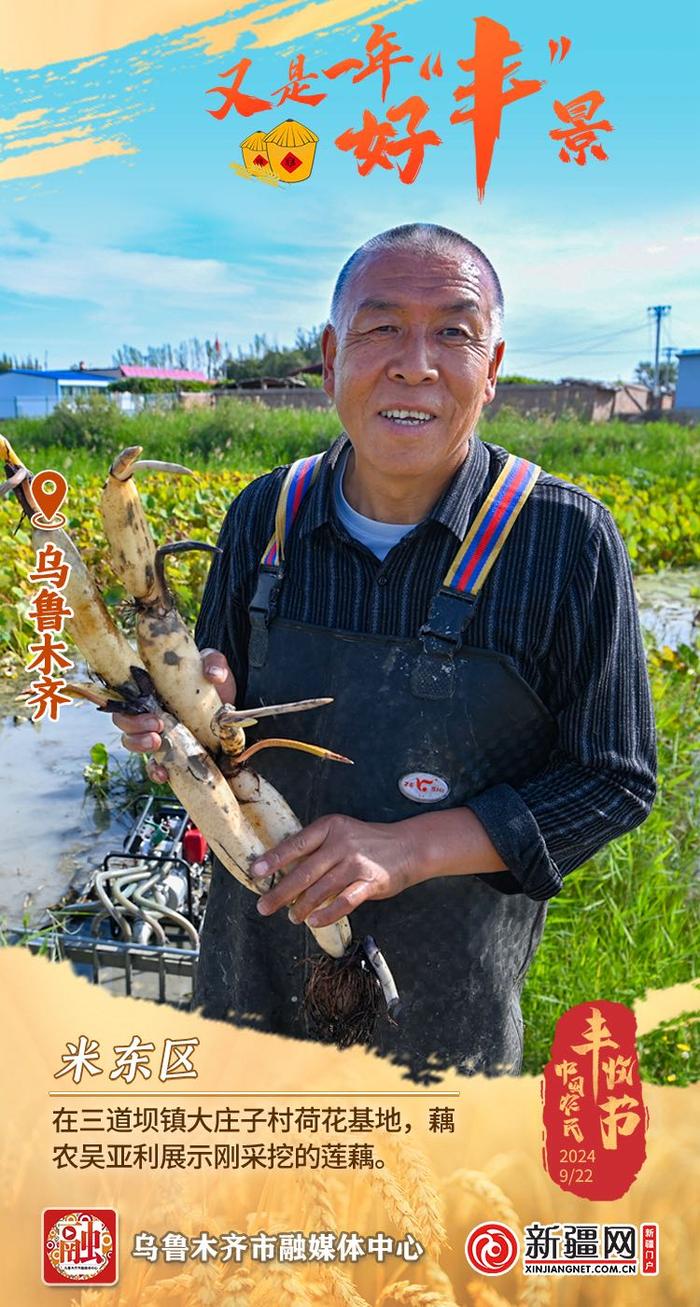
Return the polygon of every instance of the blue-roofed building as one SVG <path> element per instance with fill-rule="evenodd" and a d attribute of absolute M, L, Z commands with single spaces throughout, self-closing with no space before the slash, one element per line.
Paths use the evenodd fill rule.
<path fill-rule="evenodd" d="M 689 349 L 680 351 L 677 356 L 678 360 L 678 372 L 675 396 L 674 407 L 678 409 L 700 409 L 700 349 Z"/>
<path fill-rule="evenodd" d="M 43 417 L 52 412 L 59 402 L 84 396 L 96 390 L 104 390 L 114 378 L 81 369 L 39 371 L 27 369 L 13 369 L 0 373 L 0 419 L 19 417 Z"/>

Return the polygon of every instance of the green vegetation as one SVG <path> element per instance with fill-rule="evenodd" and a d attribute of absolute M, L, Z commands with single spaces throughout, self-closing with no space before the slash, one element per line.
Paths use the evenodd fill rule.
<path fill-rule="evenodd" d="M 263 334 L 257 334 L 245 349 L 239 347 L 235 359 L 232 355 L 228 342 L 208 339 L 203 341 L 195 337 L 175 345 L 166 342 L 158 346 L 149 346 L 143 349 L 127 344 L 122 345 L 113 356 L 114 365 L 130 365 L 205 370 L 208 377 L 235 379 L 264 376 L 285 377 L 296 369 L 320 361 L 323 324 L 307 330 L 298 327 L 293 345 L 282 345 L 271 341 Z"/>
<path fill-rule="evenodd" d="M 216 474 L 208 473 L 194 479 L 153 474 L 142 478 L 140 491 L 155 537 L 162 542 L 190 537 L 214 543 L 229 504 L 252 476 L 223 470 Z M 63 510 L 67 518 L 66 526 L 101 588 L 108 606 L 121 604 L 127 597 L 108 567 L 99 504 L 104 474 L 72 472 L 68 455 L 57 470 L 63 470 L 69 479 L 69 493 Z M 0 665 L 8 669 L 26 659 L 26 652 L 33 630 L 28 614 L 31 590 L 26 579 L 33 560 L 28 526 L 24 521 L 10 547 L 0 552 L 0 593 L 9 596 L 11 602 L 0 605 Z M 198 552 L 185 555 L 169 570 L 169 576 L 176 582 L 181 610 L 191 624 L 194 620 L 209 562 L 208 555 Z M 17 519 L 11 501 L 0 505 L 0 511 L 9 530 Z M 49 458 L 41 460 L 46 467 L 59 462 Z M 121 616 L 128 622 L 129 607 Z M 20 445 L 21 454 L 29 459 L 25 448 Z"/>
<path fill-rule="evenodd" d="M 677 383 L 678 371 L 678 362 L 669 360 L 659 364 L 659 385 L 662 391 L 667 392 L 673 389 Z M 634 375 L 636 380 L 651 388 L 653 387 L 654 377 L 654 364 L 650 361 L 642 361 L 636 366 Z"/>
<path fill-rule="evenodd" d="M 29 355 L 24 358 L 16 356 L 10 356 L 7 352 L 3 351 L 0 355 L 0 372 L 9 371 L 15 369 L 39 370 L 39 363 L 38 359 Z"/>
<path fill-rule="evenodd" d="M 102 799 L 106 796 L 110 782 L 109 759 L 108 752 L 104 744 L 98 742 L 91 747 L 89 756 L 90 760 L 84 768 L 83 773 L 87 788 L 95 795 Z"/>
<path fill-rule="evenodd" d="M 146 771 L 147 759 L 145 755 L 131 753 L 121 750 L 115 755 L 109 753 L 104 743 L 98 741 L 89 750 L 89 760 L 82 771 L 86 788 L 100 807 L 113 812 L 129 811 L 134 814 L 142 802 L 145 794 L 172 798 L 170 787 L 151 781 Z"/>
<path fill-rule="evenodd" d="M 204 381 L 187 381 L 173 379 L 144 377 L 126 378 L 110 383 L 107 388 L 108 392 L 137 394 L 139 395 L 207 391 L 211 389 L 211 383 Z"/>
<path fill-rule="evenodd" d="M 270 342 L 264 334 L 256 335 L 246 350 L 239 349 L 237 358 L 228 357 L 224 364 L 225 375 L 230 381 L 253 377 L 286 377 L 296 370 L 321 361 L 321 340 L 323 329 L 322 325 L 307 331 L 297 330 L 294 346 L 279 346 Z"/>
<path fill-rule="evenodd" d="M 698 1065 L 700 1061 L 700 1016 L 696 1013 L 684 1013 L 680 1018 L 664 1023 L 638 1041 L 638 1048 L 642 1078 L 653 1082 L 673 1084 L 682 1088 L 698 1080 Z"/>
<path fill-rule="evenodd" d="M 141 443 L 151 458 L 186 459 L 197 469 L 225 467 L 257 473 L 328 446 L 342 428 L 334 410 L 273 409 L 253 400 L 221 400 L 215 408 L 140 413 L 134 416 L 122 415 L 106 397 L 98 394 L 73 406 L 59 405 L 49 417 L 40 419 L 21 418 L 4 423 L 5 433 L 27 460 L 46 465 L 52 458 L 61 469 L 103 472 L 120 447 Z M 700 474 L 700 446 L 696 428 L 664 422 L 634 424 L 618 421 L 592 425 L 575 418 L 527 419 L 505 407 L 492 419 L 484 417 L 480 430 L 483 438 L 534 460 L 546 468 L 576 481 L 583 475 L 624 477 L 636 486 L 648 487 L 657 476 L 679 483 Z"/>
<path fill-rule="evenodd" d="M 254 400 L 221 400 L 215 408 L 176 409 L 168 412 L 146 411 L 133 416 L 123 415 L 104 395 L 96 395 L 74 406 L 60 405 L 45 419 L 18 419 L 4 424 L 3 431 L 30 465 L 53 465 L 70 477 L 76 472 L 104 475 L 116 452 L 129 445 L 142 444 L 148 457 L 184 461 L 197 470 L 228 468 L 255 474 L 328 446 L 340 431 L 339 421 L 331 410 L 311 410 L 271 409 Z"/>
<path fill-rule="evenodd" d="M 700 659 L 697 652 L 685 647 L 675 655 L 668 649 L 650 652 L 649 663 L 657 722 L 659 757 L 659 793 L 649 818 L 640 828 L 613 842 L 568 878 L 561 893 L 550 902 L 546 930 L 524 988 L 526 1070 L 536 1073 L 547 1059 L 558 1015 L 569 1006 L 607 997 L 630 1005 L 647 991 L 694 979 L 697 974 L 698 911 L 693 882 L 700 857 L 700 797 L 697 786 L 698 744 L 700 737 L 700 697 L 698 690 Z M 662 1044 L 657 1044 L 643 1066 L 650 1079 L 663 1080 L 677 1072 L 675 1055 L 670 1063 Z M 681 1060 L 685 1077 L 700 1078 L 697 1058 Z"/>

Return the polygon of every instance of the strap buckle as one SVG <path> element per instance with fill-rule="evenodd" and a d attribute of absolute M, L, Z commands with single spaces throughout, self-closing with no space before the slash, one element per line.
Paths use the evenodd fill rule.
<path fill-rule="evenodd" d="M 457 651 L 462 647 L 465 629 L 472 617 L 478 595 L 470 593 L 464 594 L 443 586 L 433 598 L 426 623 L 419 630 L 418 634 L 425 653 L 434 654 L 452 659 Z"/>
<path fill-rule="evenodd" d="M 263 667 L 267 659 L 268 643 L 268 628 L 275 611 L 278 594 L 282 579 L 284 569 L 282 565 L 274 567 L 264 565 L 259 568 L 256 589 L 248 609 L 251 631 L 249 647 L 249 663 L 256 667 Z"/>

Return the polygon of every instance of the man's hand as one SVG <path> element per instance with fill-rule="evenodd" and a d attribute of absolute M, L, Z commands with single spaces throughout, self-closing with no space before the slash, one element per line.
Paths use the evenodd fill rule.
<path fill-rule="evenodd" d="M 123 746 L 132 752 L 153 753 L 160 749 L 163 723 L 156 715 L 145 713 L 137 715 L 114 713 L 112 719 L 116 727 L 123 732 L 122 741 Z M 224 655 L 216 650 L 207 648 L 201 652 L 204 675 L 216 688 L 223 703 L 235 703 L 236 685 L 235 680 Z M 159 783 L 167 783 L 168 778 L 167 770 L 151 760 L 146 768 L 151 779 Z"/>
<path fill-rule="evenodd" d="M 346 816 L 332 815 L 318 819 L 303 830 L 284 840 L 250 866 L 251 874 L 261 878 L 297 862 L 296 866 L 278 884 L 259 899 L 258 910 L 265 916 L 284 906 L 294 905 L 289 914 L 291 920 L 296 924 L 308 919 L 311 926 L 331 925 L 366 900 L 390 898 L 413 883 L 413 845 L 407 830 L 408 822 L 386 824 L 365 822 Z"/>
<path fill-rule="evenodd" d="M 335 814 L 318 819 L 298 833 L 284 840 L 250 865 L 252 876 L 260 878 L 292 866 L 287 874 L 258 900 L 258 910 L 265 916 L 293 903 L 289 916 L 294 923 L 305 921 L 313 927 L 333 924 L 368 899 L 386 899 L 417 883 L 442 876 L 469 875 L 507 869 L 475 814 L 465 807 L 456 809 L 423 814 L 393 823 L 373 823 Z"/>

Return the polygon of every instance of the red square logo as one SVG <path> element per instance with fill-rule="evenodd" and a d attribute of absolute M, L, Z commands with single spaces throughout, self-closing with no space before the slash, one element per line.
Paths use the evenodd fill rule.
<path fill-rule="evenodd" d="M 117 1213 L 112 1209 L 74 1208 L 46 1208 L 42 1214 L 42 1280 L 47 1285 L 115 1285 L 118 1278 L 117 1234 Z"/>
<path fill-rule="evenodd" d="M 281 159 L 281 165 L 287 172 L 291 173 L 301 166 L 302 160 L 298 158 L 295 154 L 290 151 Z"/>

